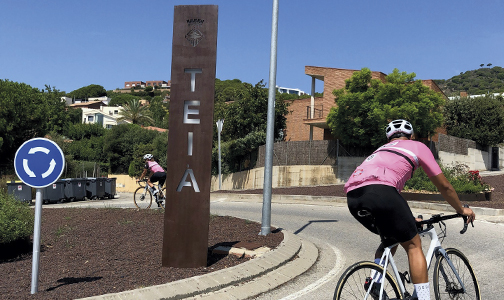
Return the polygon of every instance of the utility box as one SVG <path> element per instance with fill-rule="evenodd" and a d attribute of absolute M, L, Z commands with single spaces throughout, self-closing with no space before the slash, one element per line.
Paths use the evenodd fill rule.
<path fill-rule="evenodd" d="M 86 181 L 86 197 L 89 199 L 103 199 L 105 195 L 105 178 L 87 178 Z"/>
<path fill-rule="evenodd" d="M 23 202 L 30 202 L 31 204 L 32 198 L 32 188 L 24 183 L 20 181 L 9 181 L 11 182 L 7 182 L 8 194 L 13 194 L 16 199 Z"/>
<path fill-rule="evenodd" d="M 116 182 L 117 178 L 105 178 L 105 197 L 112 199 L 115 197 L 116 193 Z"/>
<path fill-rule="evenodd" d="M 64 191 L 65 187 L 65 180 L 57 180 L 57 181 L 50 185 L 42 189 L 42 196 L 43 202 L 48 203 L 54 203 L 66 200 Z"/>
<path fill-rule="evenodd" d="M 65 192 L 65 198 L 71 200 L 69 201 L 74 201 L 83 200 L 86 196 L 86 181 L 88 181 L 84 178 L 67 178 L 69 179 L 64 179 L 65 183 L 64 194 Z"/>

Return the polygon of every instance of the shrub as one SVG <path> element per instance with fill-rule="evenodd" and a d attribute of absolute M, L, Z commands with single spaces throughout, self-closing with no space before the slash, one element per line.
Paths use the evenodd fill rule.
<path fill-rule="evenodd" d="M 8 194 L 5 189 L 0 189 L 0 244 L 4 244 L 23 239 L 28 239 L 33 232 L 34 222 L 34 215 L 28 204 L 17 200 L 13 195 Z"/>
<path fill-rule="evenodd" d="M 443 173 L 454 188 L 458 194 L 464 194 L 475 193 L 492 190 L 488 184 L 484 184 L 478 171 L 469 171 L 467 166 L 459 164 L 452 167 L 447 167 L 441 166 Z M 427 176 L 425 172 L 421 169 L 416 170 L 412 178 L 405 183 L 405 190 L 419 190 L 433 192 L 437 192 L 437 189 Z"/>

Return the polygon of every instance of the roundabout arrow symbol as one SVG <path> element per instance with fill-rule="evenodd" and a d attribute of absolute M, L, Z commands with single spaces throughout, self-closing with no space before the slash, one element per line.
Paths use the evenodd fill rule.
<path fill-rule="evenodd" d="M 28 173 L 29 177 L 36 177 L 35 173 L 32 171 L 31 170 L 28 166 L 28 161 L 27 159 L 23 159 L 23 168 L 27 175 Z"/>
<path fill-rule="evenodd" d="M 28 154 L 33 154 L 37 152 L 44 152 L 45 154 L 49 154 L 50 150 L 44 147 L 34 147 L 29 150 Z"/>
<path fill-rule="evenodd" d="M 53 172 L 56 165 L 56 163 L 54 159 L 52 159 L 50 163 L 49 169 L 47 171 L 42 174 L 42 178 L 46 178 L 48 176 Z"/>

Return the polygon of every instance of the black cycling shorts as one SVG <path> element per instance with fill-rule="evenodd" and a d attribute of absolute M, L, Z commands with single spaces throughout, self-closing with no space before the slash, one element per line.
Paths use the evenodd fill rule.
<path fill-rule="evenodd" d="M 162 187 L 164 184 L 166 180 L 166 173 L 164 172 L 155 172 L 150 178 L 150 180 L 152 183 L 157 182 L 159 182 L 159 186 Z"/>
<path fill-rule="evenodd" d="M 378 230 L 385 239 L 384 243 L 386 247 L 400 241 L 400 243 L 410 241 L 418 233 L 415 219 L 407 202 L 398 192 L 394 187 L 386 185 L 368 185 L 351 191 L 347 193 L 347 201 L 348 207 L 352 215 L 363 225 L 373 233 L 378 234 Z M 362 210 L 371 212 L 372 217 L 367 217 L 359 216 L 359 210 L 362 216 Z"/>

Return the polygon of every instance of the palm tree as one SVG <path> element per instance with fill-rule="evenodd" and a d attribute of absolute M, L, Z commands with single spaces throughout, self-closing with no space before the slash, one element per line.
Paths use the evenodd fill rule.
<path fill-rule="evenodd" d="M 154 121 L 151 116 L 151 111 L 149 110 L 149 106 L 145 105 L 141 105 L 140 101 L 136 99 L 132 99 L 127 101 L 122 110 L 119 112 L 120 116 L 117 120 L 120 121 L 126 121 L 130 122 L 134 124 L 146 125 L 150 125 L 154 123 Z"/>

